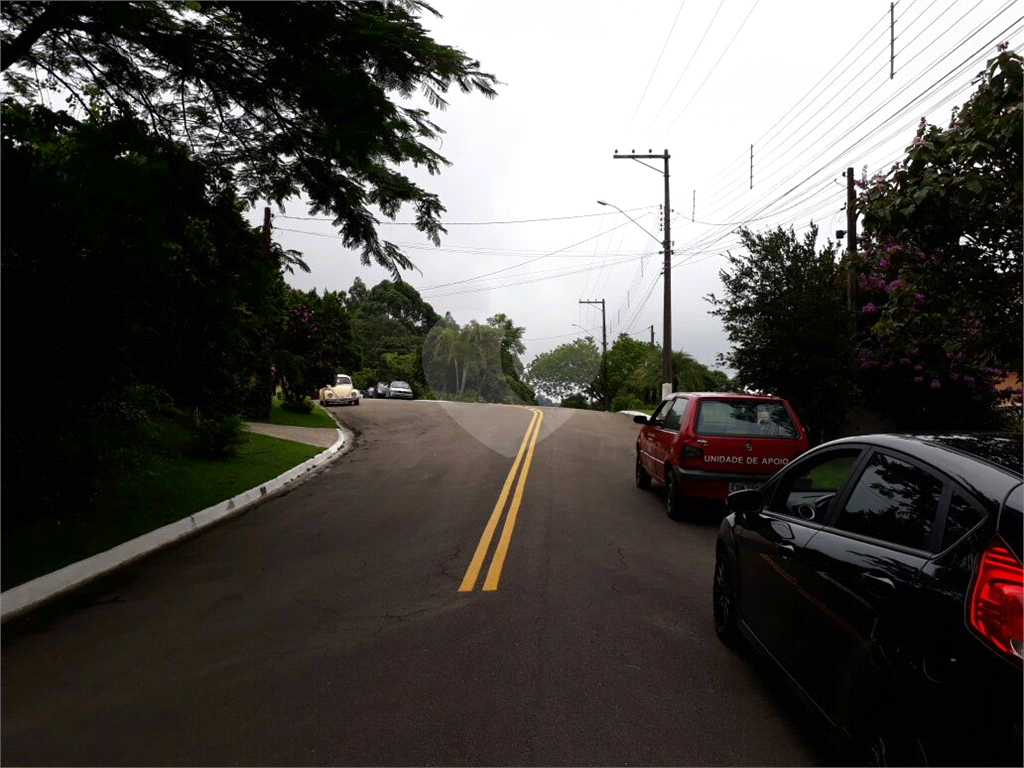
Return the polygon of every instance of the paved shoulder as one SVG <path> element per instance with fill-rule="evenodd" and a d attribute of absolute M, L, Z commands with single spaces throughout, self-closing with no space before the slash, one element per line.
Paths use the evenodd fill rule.
<path fill-rule="evenodd" d="M 247 427 L 249 431 L 292 441 L 323 447 L 331 447 L 338 439 L 338 434 L 336 430 L 328 428 L 291 426 L 247 422 Z"/>

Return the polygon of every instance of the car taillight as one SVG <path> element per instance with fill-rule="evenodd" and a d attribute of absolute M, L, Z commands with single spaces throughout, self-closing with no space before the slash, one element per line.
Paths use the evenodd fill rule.
<path fill-rule="evenodd" d="M 682 459 L 692 459 L 701 460 L 704 455 L 702 449 L 694 446 L 685 446 L 682 451 L 681 455 Z"/>
<path fill-rule="evenodd" d="M 968 618 L 970 626 L 992 646 L 1019 665 L 1024 657 L 1024 567 L 1001 538 L 996 537 L 988 545 L 979 559 L 973 586 L 968 601 Z"/>

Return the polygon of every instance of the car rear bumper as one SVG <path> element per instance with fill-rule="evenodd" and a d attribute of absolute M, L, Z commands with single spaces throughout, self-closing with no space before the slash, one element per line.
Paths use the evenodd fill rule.
<path fill-rule="evenodd" d="M 754 488 L 759 487 L 774 475 L 762 474 L 697 470 L 676 467 L 672 467 L 674 479 L 682 495 L 722 500 L 740 485 L 745 488 Z"/>
<path fill-rule="evenodd" d="M 360 398 L 356 397 L 344 398 L 331 398 L 327 397 L 324 401 L 326 405 L 352 404 L 358 402 Z"/>
<path fill-rule="evenodd" d="M 675 476 L 679 481 L 692 482 L 745 482 L 753 484 L 762 484 L 768 481 L 774 473 L 767 474 L 713 471 L 699 470 L 673 467 Z"/>

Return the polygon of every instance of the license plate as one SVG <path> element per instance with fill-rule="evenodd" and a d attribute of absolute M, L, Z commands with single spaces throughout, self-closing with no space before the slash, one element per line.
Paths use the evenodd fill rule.
<path fill-rule="evenodd" d="M 746 490 L 751 489 L 755 490 L 760 488 L 762 484 L 753 482 L 731 481 L 729 484 L 729 491 L 731 492 L 741 490 Z"/>

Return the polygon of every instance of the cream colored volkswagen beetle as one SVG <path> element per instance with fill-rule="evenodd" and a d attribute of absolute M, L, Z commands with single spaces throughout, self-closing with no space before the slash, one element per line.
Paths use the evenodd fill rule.
<path fill-rule="evenodd" d="M 334 384 L 321 388 L 319 394 L 319 402 L 321 406 L 328 406 L 341 404 L 345 405 L 349 404 L 358 405 L 362 395 L 354 386 L 350 376 L 343 374 L 337 374 Z"/>

